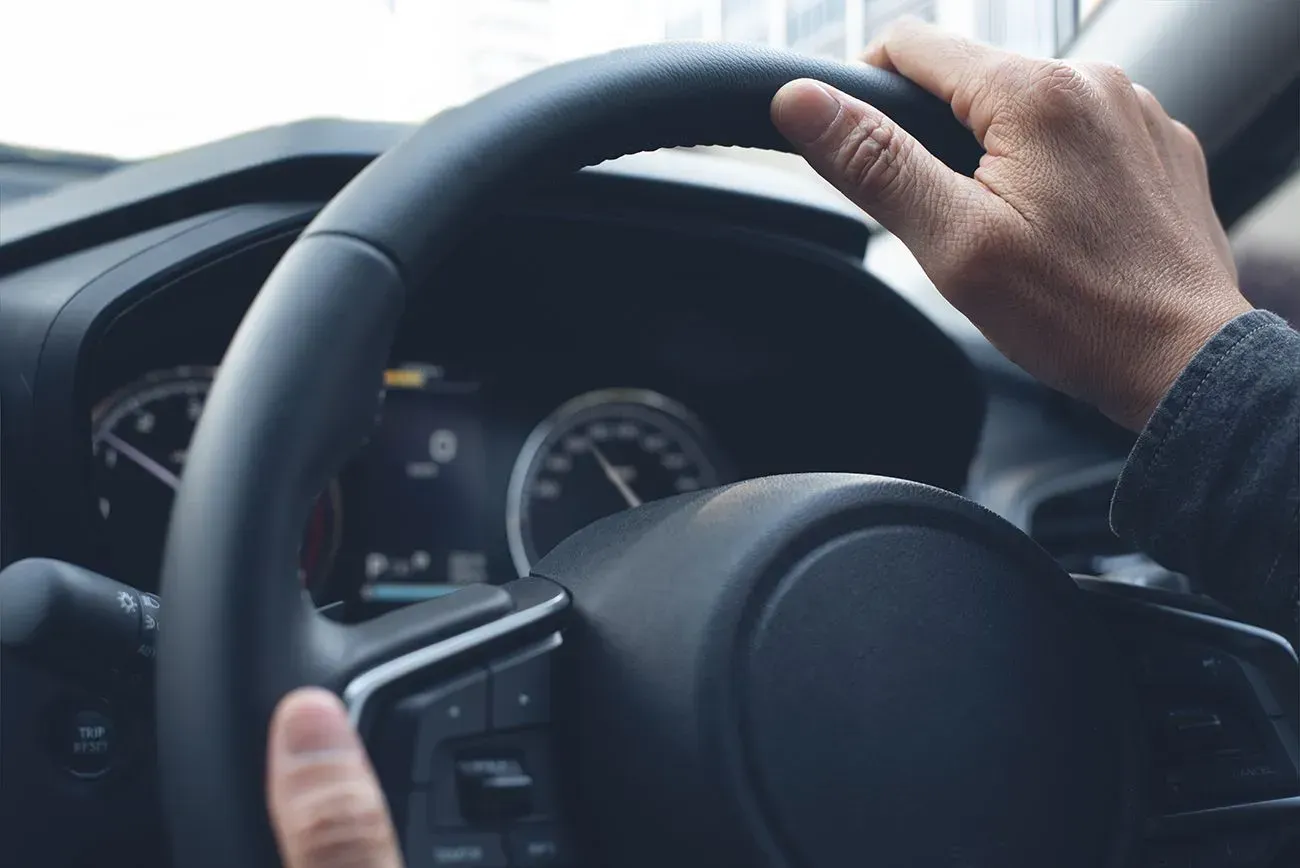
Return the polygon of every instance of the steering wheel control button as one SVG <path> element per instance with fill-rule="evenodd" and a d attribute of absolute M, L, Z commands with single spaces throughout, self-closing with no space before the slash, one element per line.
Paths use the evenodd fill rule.
<path fill-rule="evenodd" d="M 1169 710 L 1165 717 L 1165 736 L 1172 751 L 1185 755 L 1198 755 L 1215 754 L 1226 755 L 1240 752 L 1242 748 L 1233 746 L 1229 740 L 1223 717 L 1216 710 L 1203 707 L 1180 707 Z"/>
<path fill-rule="evenodd" d="M 507 834 L 508 848 L 511 864 L 515 868 L 559 868 L 573 864 L 572 857 L 565 837 L 557 826 L 546 824 L 525 824 L 513 827 Z"/>
<path fill-rule="evenodd" d="M 152 660 L 156 655 L 157 643 L 161 622 L 161 602 L 158 596 L 148 593 L 139 593 L 137 597 L 140 615 L 140 638 L 135 653 L 144 660 Z"/>
<path fill-rule="evenodd" d="M 1175 812 L 1205 809 L 1296 795 L 1296 770 L 1268 756 L 1248 755 L 1215 758 L 1172 769 L 1164 773 L 1163 790 L 1166 809 Z"/>
<path fill-rule="evenodd" d="M 1228 689 L 1241 682 L 1240 668 L 1235 658 L 1219 649 L 1200 644 L 1184 642 L 1159 642 L 1147 648 L 1140 656 L 1140 676 L 1143 683 L 1150 686 L 1202 689 Z"/>
<path fill-rule="evenodd" d="M 501 836 L 495 833 L 475 832 L 455 832 L 430 835 L 427 852 L 431 856 L 425 864 L 437 868 L 507 868 L 508 864 Z M 421 864 L 417 858 L 413 864 L 417 866 Z"/>
<path fill-rule="evenodd" d="M 1159 723 L 1153 734 L 1157 791 L 1167 812 L 1198 810 L 1295 795 L 1300 792 L 1295 761 L 1283 741 L 1288 736 L 1266 716 L 1260 703 L 1241 697 L 1217 701 L 1166 705 L 1159 708 Z"/>
<path fill-rule="evenodd" d="M 1155 692 L 1184 699 L 1209 697 L 1241 704 L 1261 705 L 1266 713 L 1275 716 L 1282 713 L 1266 684 L 1249 677 L 1241 661 L 1223 650 L 1199 643 L 1169 641 L 1149 645 L 1139 656 L 1139 681 L 1148 694 Z"/>
<path fill-rule="evenodd" d="M 466 821 L 473 825 L 493 826 L 514 821 L 527 816 L 534 811 L 534 781 L 517 758 L 498 757 L 460 759 L 455 765 L 461 809 Z"/>
<path fill-rule="evenodd" d="M 58 718 L 53 728 L 56 754 L 63 767 L 75 777 L 92 780 L 105 774 L 119 757 L 119 738 L 113 718 L 106 708 L 73 706 L 62 707 L 56 714 Z"/>
<path fill-rule="evenodd" d="M 487 730 L 488 678 L 486 670 L 479 670 L 466 677 L 405 699 L 398 706 L 398 714 L 414 714 L 419 719 L 411 775 L 415 783 L 428 783 L 431 779 L 435 751 L 448 740 L 480 734 Z"/>
<path fill-rule="evenodd" d="M 551 722 L 551 653 L 561 642 L 557 635 L 516 656 L 492 665 L 492 726 L 495 731 L 542 725 Z"/>
<path fill-rule="evenodd" d="M 552 820 L 560 814 L 555 760 L 552 754 L 549 733 L 544 729 L 534 728 L 494 734 L 455 743 L 454 750 L 440 750 L 435 754 L 433 780 L 429 789 L 429 825 L 435 828 L 461 828 L 491 824 L 490 817 L 541 822 Z"/>

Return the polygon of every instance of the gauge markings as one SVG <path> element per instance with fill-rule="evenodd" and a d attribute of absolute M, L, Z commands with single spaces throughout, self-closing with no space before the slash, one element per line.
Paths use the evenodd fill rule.
<path fill-rule="evenodd" d="M 123 580 L 146 588 L 157 588 L 166 532 L 175 493 L 188 457 L 189 444 L 205 404 L 215 372 L 214 368 L 190 366 L 152 372 L 101 401 L 92 412 L 92 451 L 95 458 L 95 505 L 105 530 L 112 572 Z M 339 493 L 337 484 L 331 484 L 312 510 L 300 555 L 300 577 L 310 588 L 328 571 L 337 548 L 339 533 Z"/>
<path fill-rule="evenodd" d="M 507 497 L 507 532 L 516 570 L 525 574 L 536 560 L 566 537 L 601 517 L 657 499 L 716 485 L 720 481 L 717 464 L 702 428 L 690 413 L 667 397 L 643 390 L 623 389 L 594 392 L 569 401 L 534 430 L 517 459 Z"/>

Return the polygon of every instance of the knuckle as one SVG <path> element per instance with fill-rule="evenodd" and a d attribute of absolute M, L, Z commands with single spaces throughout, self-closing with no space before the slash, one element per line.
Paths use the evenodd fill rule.
<path fill-rule="evenodd" d="M 1133 83 L 1123 68 L 1115 64 L 1106 62 L 1089 63 L 1088 70 L 1097 82 L 1107 87 L 1124 88 L 1134 87 Z"/>
<path fill-rule="evenodd" d="M 837 165 L 849 185 L 873 198 L 880 198 L 894 191 L 904 174 L 901 170 L 906 158 L 907 138 L 892 121 L 879 116 L 869 115 L 858 121 L 843 142 L 836 156 Z"/>
<path fill-rule="evenodd" d="M 1163 115 L 1163 108 L 1159 101 L 1151 91 L 1145 87 L 1139 84 L 1133 84 L 1132 88 L 1137 97 L 1138 101 L 1148 115 L 1158 116 Z"/>
<path fill-rule="evenodd" d="M 1030 77 L 1026 90 L 1029 109 L 1035 114 L 1054 117 L 1062 113 L 1075 114 L 1094 100 L 1094 92 L 1086 76 L 1076 67 L 1063 61 L 1055 60 L 1042 64 Z"/>

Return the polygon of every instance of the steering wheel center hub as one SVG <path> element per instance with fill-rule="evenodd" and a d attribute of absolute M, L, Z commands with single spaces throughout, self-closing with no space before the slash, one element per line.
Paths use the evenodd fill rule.
<path fill-rule="evenodd" d="M 615 864 L 843 866 L 848 864 L 905 865 L 1094 868 L 1118 863 L 1134 811 L 1128 706 L 1116 660 L 1073 583 L 1028 540 L 968 501 L 921 486 L 862 477 L 808 476 L 746 483 L 604 521 L 574 538 L 541 563 L 538 571 L 570 587 L 583 621 L 574 631 L 580 691 L 602 701 L 585 704 L 573 736 L 584 770 L 583 791 L 602 794 L 589 805 Z M 647 846 L 646 823 L 659 830 Z"/>
<path fill-rule="evenodd" d="M 742 684 L 744 744 L 761 800 L 797 863 L 820 866 L 845 865 L 868 844 L 876 865 L 1107 865 L 1126 769 L 1117 731 L 1119 702 L 1101 650 L 1078 611 L 1054 594 L 1057 576 L 1026 577 L 998 550 L 967 530 L 884 523 L 840 536 L 812 551 L 783 576 L 760 608 L 746 642 Z"/>

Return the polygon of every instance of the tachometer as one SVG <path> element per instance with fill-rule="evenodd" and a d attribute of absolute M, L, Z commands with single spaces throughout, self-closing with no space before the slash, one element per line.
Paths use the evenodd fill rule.
<path fill-rule="evenodd" d="M 157 588 L 165 538 L 173 500 L 187 456 L 190 440 L 201 414 L 215 371 L 207 367 L 181 367 L 152 373 L 107 397 L 92 412 L 92 442 L 96 465 L 96 503 L 107 532 L 107 543 L 115 579 L 146 588 Z M 338 485 L 333 483 L 319 498 L 308 521 L 300 554 L 300 580 L 314 591 L 327 574 L 339 540 L 340 507 Z"/>
<path fill-rule="evenodd" d="M 514 565 L 521 575 L 560 541 L 601 517 L 657 499 L 716 485 L 722 481 L 716 458 L 698 421 L 681 405 L 657 393 L 638 389 L 609 389 L 585 394 L 567 402 L 539 425 L 526 441 L 512 472 L 507 493 L 507 536 Z"/>

